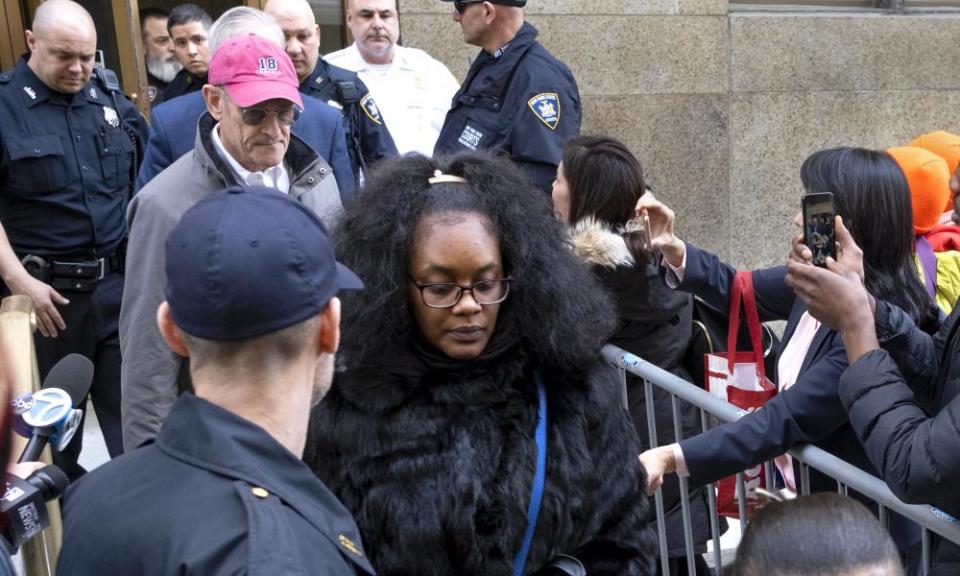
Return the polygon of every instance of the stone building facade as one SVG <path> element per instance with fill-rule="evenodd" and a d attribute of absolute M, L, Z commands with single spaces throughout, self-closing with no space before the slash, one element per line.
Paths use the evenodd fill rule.
<path fill-rule="evenodd" d="M 678 213 L 678 231 L 683 237 L 716 252 L 741 268 L 783 263 L 793 231 L 790 221 L 800 206 L 799 166 L 805 157 L 819 148 L 843 145 L 883 148 L 903 144 L 922 132 L 937 129 L 960 131 L 960 11 L 938 10 L 892 12 L 876 9 L 750 7 L 728 4 L 727 0 L 528 0 L 527 19 L 540 29 L 543 44 L 571 67 L 579 82 L 584 108 L 583 132 L 608 134 L 625 141 L 640 158 L 657 195 Z M 427 50 L 462 78 L 476 49 L 462 42 L 460 30 L 451 17 L 452 5 L 438 0 L 400 0 L 402 43 Z"/>

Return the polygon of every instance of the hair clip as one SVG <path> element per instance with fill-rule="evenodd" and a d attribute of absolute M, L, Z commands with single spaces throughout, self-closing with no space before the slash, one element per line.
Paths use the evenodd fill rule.
<path fill-rule="evenodd" d="M 758 487 L 753 490 L 758 495 L 767 498 L 769 501 L 782 502 L 793 500 L 797 498 L 797 494 L 788 488 L 782 488 L 779 490 L 773 491 L 769 491 L 761 487 Z"/>
<path fill-rule="evenodd" d="M 466 179 L 462 177 L 453 175 L 443 174 L 438 168 L 432 177 L 428 179 L 428 184 L 433 185 L 443 183 L 467 183 Z"/>

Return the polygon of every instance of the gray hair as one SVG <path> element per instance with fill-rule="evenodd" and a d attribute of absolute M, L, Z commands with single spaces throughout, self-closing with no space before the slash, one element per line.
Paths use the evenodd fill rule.
<path fill-rule="evenodd" d="M 251 33 L 271 41 L 283 48 L 285 41 L 285 36 L 280 26 L 274 17 L 262 11 L 247 6 L 233 7 L 222 14 L 212 25 L 208 34 L 208 46 L 212 55 L 223 42 L 235 37 Z"/>

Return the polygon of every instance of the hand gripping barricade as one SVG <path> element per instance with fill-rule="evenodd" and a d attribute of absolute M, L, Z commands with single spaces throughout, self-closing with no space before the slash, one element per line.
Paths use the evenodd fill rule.
<path fill-rule="evenodd" d="M 704 355 L 704 372 L 708 391 L 715 396 L 749 412 L 761 407 L 776 394 L 776 387 L 766 375 L 759 318 L 752 281 L 752 273 L 748 271 L 738 271 L 735 277 L 732 289 L 726 352 L 710 353 Z M 738 485 L 736 477 L 727 477 L 717 483 L 717 510 L 720 515 L 735 518 L 739 516 L 737 493 Z M 762 464 L 743 472 L 748 514 L 756 507 L 758 500 L 755 488 L 767 488 Z M 737 337 L 739 332 L 741 301 L 750 336 L 752 351 L 737 351 Z"/>
<path fill-rule="evenodd" d="M 887 525 L 891 510 L 919 524 L 922 531 L 922 553 L 921 576 L 927 576 L 931 566 L 932 534 L 960 545 L 960 522 L 948 517 L 932 506 L 907 504 L 896 497 L 882 480 L 815 446 L 804 445 L 788 451 L 799 466 L 800 494 L 810 494 L 810 467 L 836 480 L 838 493 L 845 494 L 851 489 L 876 503 L 881 524 Z M 603 357 L 619 369 L 621 386 L 625 387 L 627 371 L 642 379 L 647 403 L 648 433 L 651 448 L 659 446 L 652 399 L 654 386 L 670 393 L 674 420 L 674 429 L 677 441 L 684 439 L 679 417 L 679 399 L 687 402 L 699 409 L 702 425 L 706 428 L 710 417 L 722 422 L 732 422 L 744 416 L 747 412 L 689 382 L 615 346 L 608 345 L 603 348 Z M 688 574 L 696 573 L 695 561 L 696 551 L 694 545 L 686 478 L 680 478 L 683 527 Z M 707 486 L 710 502 L 710 526 L 713 549 L 708 560 L 717 576 L 725 575 L 720 542 L 719 516 L 715 508 L 714 484 Z M 660 568 L 664 574 L 669 573 L 669 561 L 666 538 L 666 519 L 661 489 L 655 495 L 658 534 L 660 539 Z M 741 527 L 748 523 L 746 491 L 737 489 L 736 493 Z M 769 486 L 773 484 L 773 463 L 767 463 L 765 479 Z M 743 484 L 743 473 L 737 475 L 737 484 Z"/>

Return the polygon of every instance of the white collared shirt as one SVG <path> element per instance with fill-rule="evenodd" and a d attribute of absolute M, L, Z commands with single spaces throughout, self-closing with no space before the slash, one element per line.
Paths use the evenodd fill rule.
<path fill-rule="evenodd" d="M 278 165 L 259 172 L 251 172 L 245 169 L 224 147 L 218 133 L 219 123 L 214 126 L 211 136 L 214 148 L 221 157 L 226 160 L 229 165 L 239 178 L 249 186 L 261 186 L 272 187 L 288 195 L 290 187 L 290 180 L 288 172 L 282 162 Z"/>
<path fill-rule="evenodd" d="M 394 61 L 389 65 L 370 64 L 364 61 L 355 43 L 348 47 L 324 56 L 327 62 L 358 73 L 359 77 L 367 86 L 400 153 L 417 152 L 431 156 L 453 98 L 461 86 L 445 65 L 421 50 L 395 45 L 394 50 Z"/>

